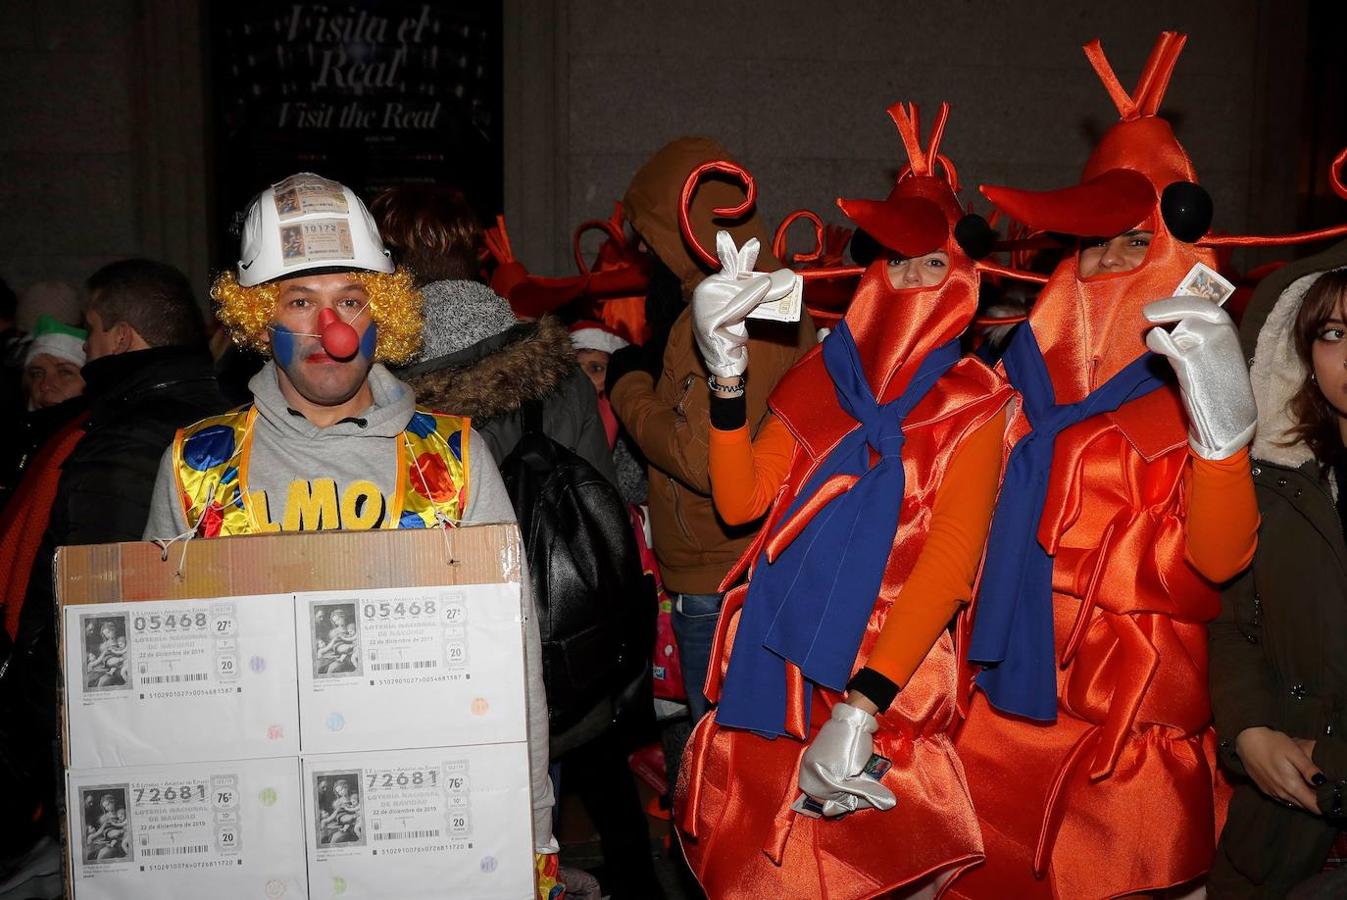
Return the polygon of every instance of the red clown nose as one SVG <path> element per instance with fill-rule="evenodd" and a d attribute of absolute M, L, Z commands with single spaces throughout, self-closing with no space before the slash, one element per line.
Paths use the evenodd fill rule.
<path fill-rule="evenodd" d="M 345 360 L 354 356 L 358 350 L 359 338 L 354 328 L 346 322 L 340 320 L 336 313 L 329 308 L 324 308 L 319 312 L 318 323 L 322 346 L 325 352 L 334 359 Z"/>

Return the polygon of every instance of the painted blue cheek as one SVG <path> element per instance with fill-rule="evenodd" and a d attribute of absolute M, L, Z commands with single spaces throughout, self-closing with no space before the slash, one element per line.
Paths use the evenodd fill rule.
<path fill-rule="evenodd" d="M 298 343 L 294 334 L 289 329 L 282 325 L 272 325 L 272 345 L 273 357 L 283 369 L 294 364 Z"/>
<path fill-rule="evenodd" d="M 413 512 L 409 511 L 404 511 L 401 515 L 398 525 L 399 529 L 422 529 L 426 527 L 424 522 L 420 516 Z"/>
<path fill-rule="evenodd" d="M 377 323 L 372 322 L 361 338 L 359 349 L 360 354 L 366 358 L 373 360 L 377 343 L 378 328 Z"/>
<path fill-rule="evenodd" d="M 223 425 L 215 425 L 206 428 L 188 438 L 183 447 L 183 459 L 188 466 L 197 471 L 205 471 L 230 459 L 234 455 L 235 444 L 234 429 Z"/>

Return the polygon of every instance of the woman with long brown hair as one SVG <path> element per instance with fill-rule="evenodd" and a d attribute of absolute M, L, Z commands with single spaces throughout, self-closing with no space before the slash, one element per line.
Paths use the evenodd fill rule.
<path fill-rule="evenodd" d="M 1280 897 L 1320 869 L 1343 820 L 1343 792 L 1347 785 L 1347 545 L 1344 541 L 1347 498 L 1347 243 L 1279 270 L 1260 285 L 1245 316 L 1242 338 L 1253 358 L 1252 381 L 1259 410 L 1252 469 L 1261 519 L 1258 546 L 1251 565 L 1223 591 L 1221 617 L 1209 627 L 1211 697 L 1223 762 L 1239 776 L 1208 887 L 1211 897 Z"/>

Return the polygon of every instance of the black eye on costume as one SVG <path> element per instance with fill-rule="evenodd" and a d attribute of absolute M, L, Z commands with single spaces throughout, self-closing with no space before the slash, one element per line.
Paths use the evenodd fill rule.
<path fill-rule="evenodd" d="M 1209 193 L 1199 185 L 1185 181 L 1178 181 L 1167 186 L 1161 195 L 1160 208 L 1166 227 L 1175 238 L 1186 243 L 1194 243 L 1206 234 L 1213 216 L 1213 204 Z"/>
<path fill-rule="evenodd" d="M 883 251 L 881 245 L 872 237 L 864 231 L 858 228 L 852 235 L 849 245 L 849 251 L 853 261 L 859 266 L 866 267 Z"/>
<path fill-rule="evenodd" d="M 966 255 L 975 260 L 985 257 L 992 251 L 997 235 L 982 216 L 975 214 L 969 214 L 962 217 L 956 225 L 954 231 L 954 238 Z"/>

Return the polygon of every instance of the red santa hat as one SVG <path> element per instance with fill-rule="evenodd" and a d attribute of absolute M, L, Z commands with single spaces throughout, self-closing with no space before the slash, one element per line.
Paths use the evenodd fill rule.
<path fill-rule="evenodd" d="M 610 327 L 600 322 L 591 320 L 579 320 L 568 328 L 574 349 L 579 350 L 595 350 L 610 354 L 630 343 Z"/>

